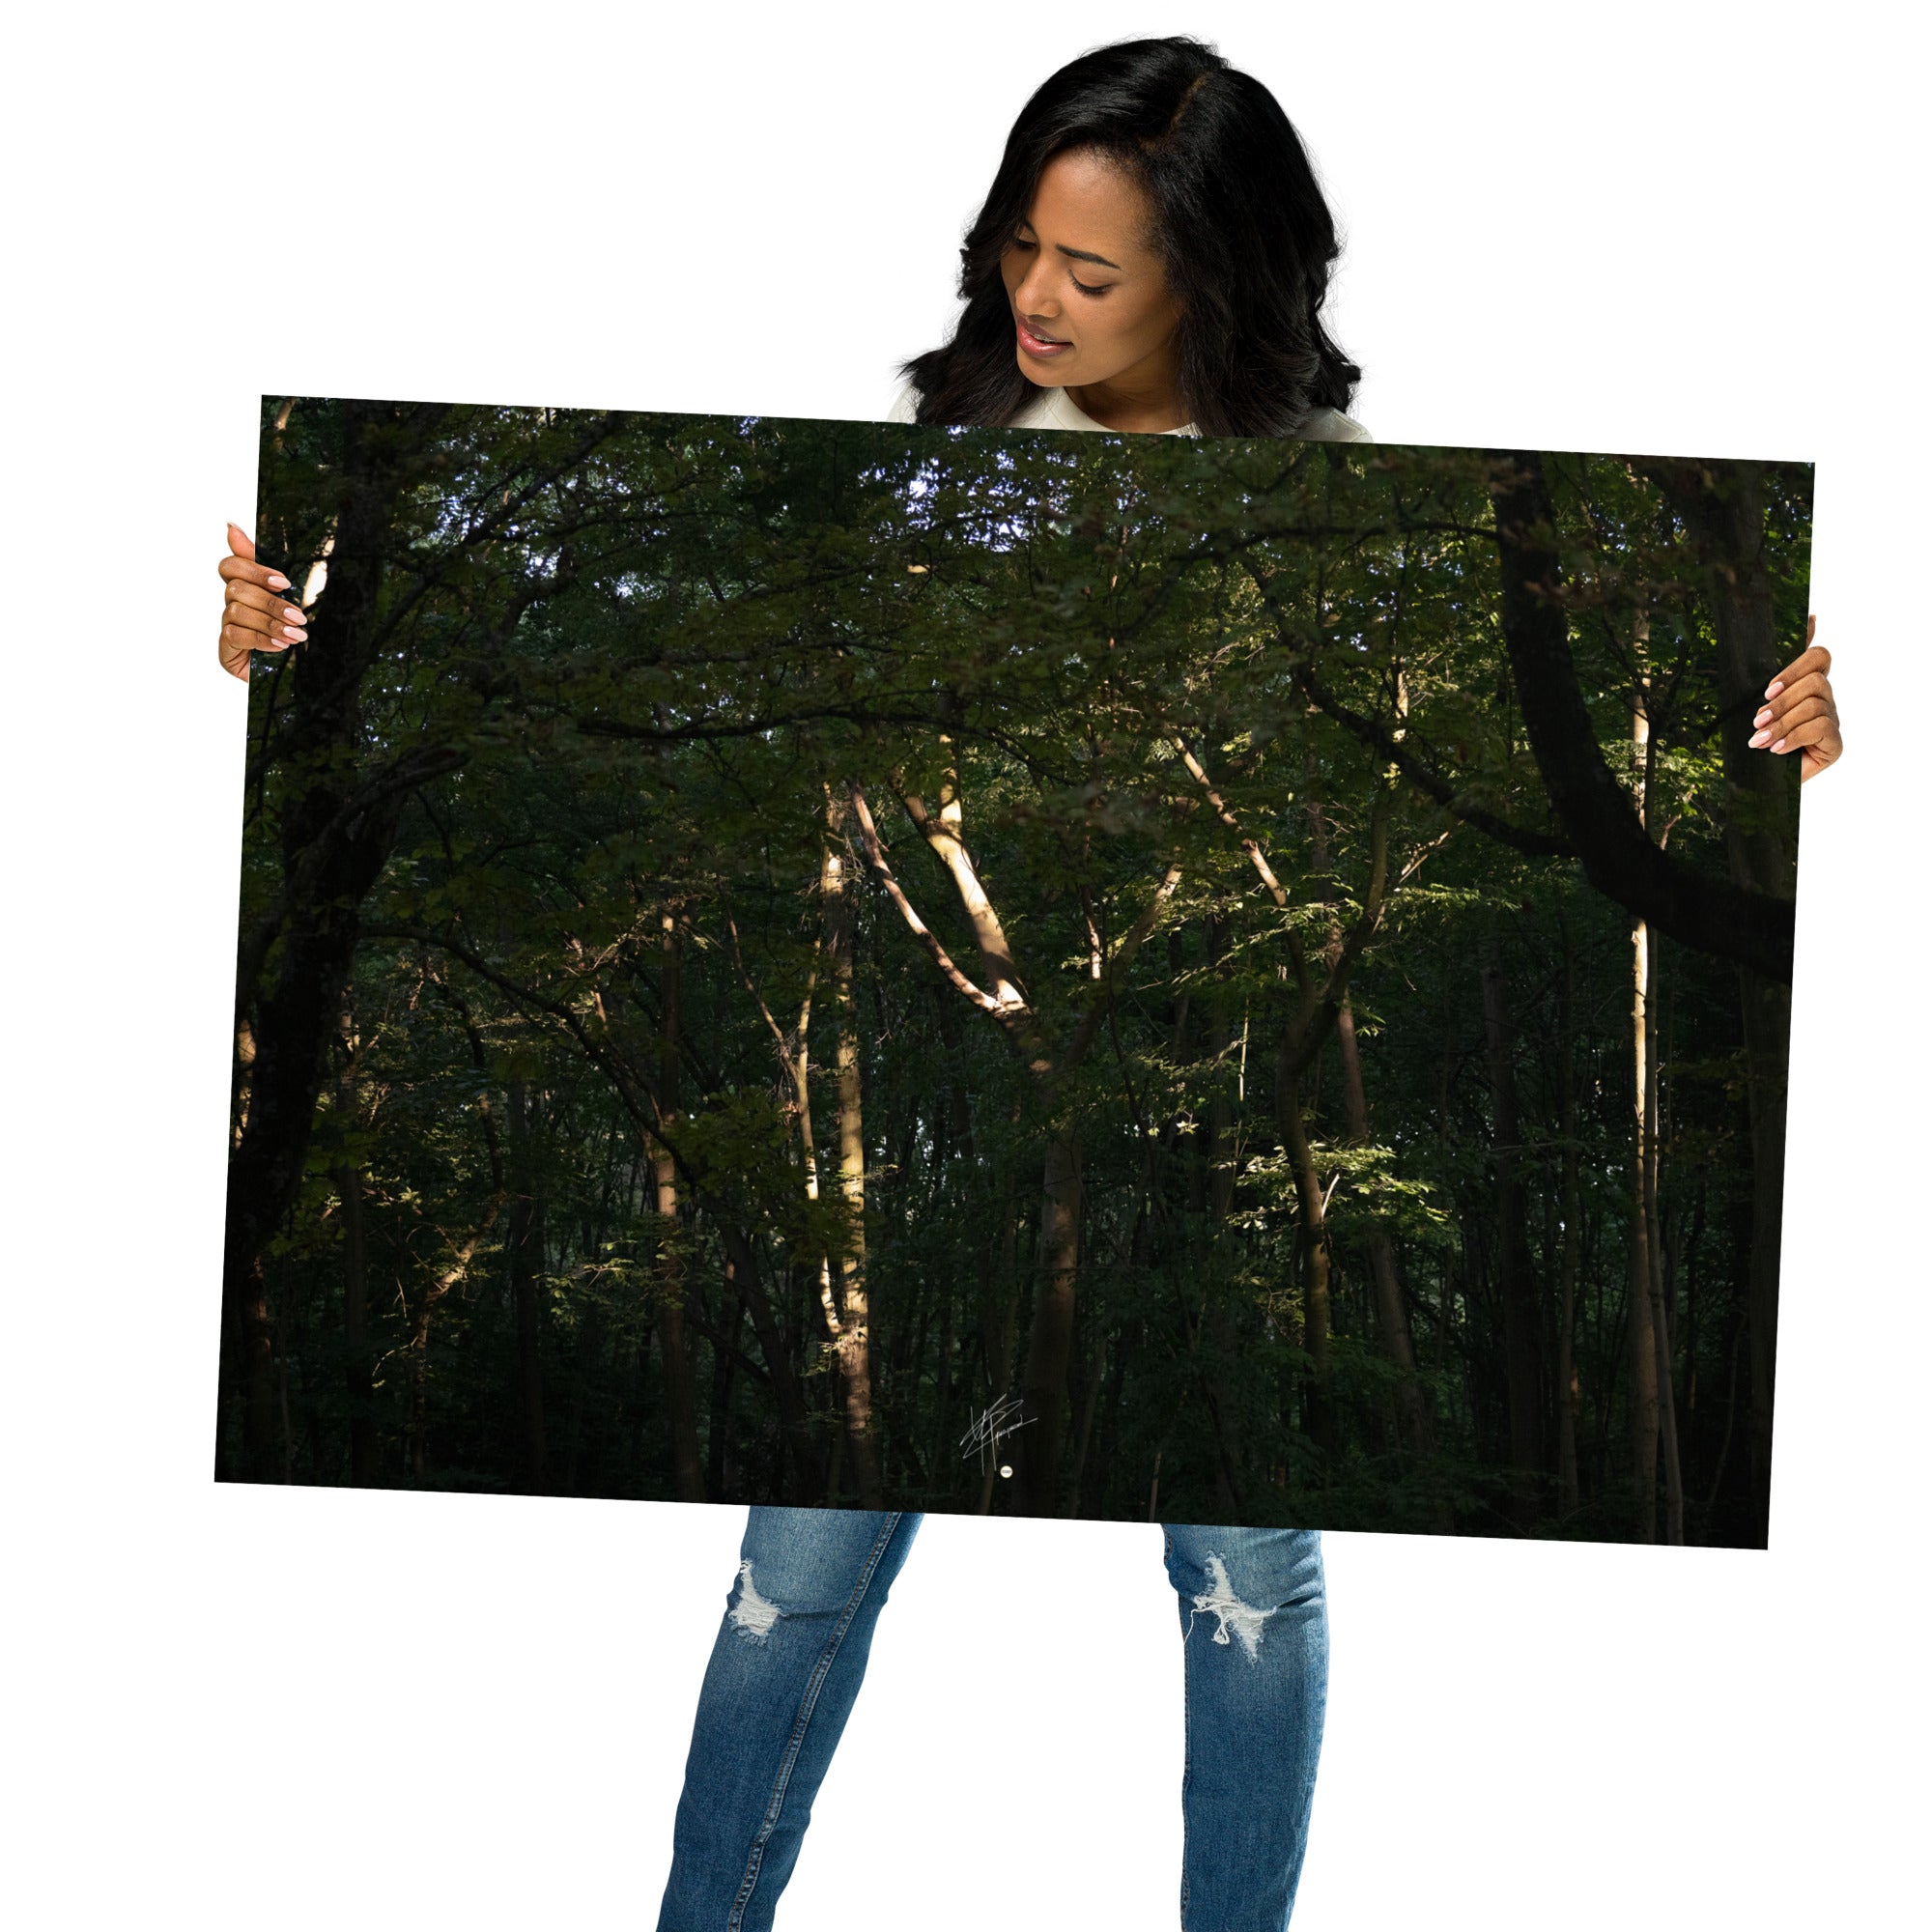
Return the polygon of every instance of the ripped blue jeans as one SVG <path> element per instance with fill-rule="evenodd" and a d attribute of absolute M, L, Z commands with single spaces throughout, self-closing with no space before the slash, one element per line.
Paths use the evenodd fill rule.
<path fill-rule="evenodd" d="M 674 1831 L 674 1855 L 657 1932 L 766 1932 L 796 1861 L 814 1798 L 858 1694 L 876 1620 L 922 1520 L 917 1514 L 753 1508 L 733 1586 L 704 1678 Z M 1186 1708 L 1180 1923 L 1184 1932 L 1283 1932 L 1300 1873 L 1322 1730 L 1327 1674 L 1327 1628 L 1319 1535 L 1308 1531 L 1209 1527 L 1165 1524 L 1165 1565 L 1179 1604 Z"/>

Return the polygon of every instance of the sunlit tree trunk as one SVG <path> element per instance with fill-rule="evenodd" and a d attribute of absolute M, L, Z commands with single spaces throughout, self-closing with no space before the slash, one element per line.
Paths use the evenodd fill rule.
<path fill-rule="evenodd" d="M 1033 1307 L 1021 1378 L 1021 1398 L 1029 1423 L 1013 1439 L 1014 1505 L 1024 1513 L 1052 1514 L 1057 1506 L 1061 1452 L 1065 1435 L 1079 1263 L 1082 1194 L 1080 1150 L 1076 1131 L 1058 1123 L 1049 1127 L 1044 1152 Z M 904 801 L 927 845 L 947 869 L 975 942 L 985 988 L 983 1007 L 1020 1035 L 1036 1092 L 1050 1114 L 1062 1083 L 1053 1049 L 1040 1036 L 1023 992 L 1004 925 L 965 844 L 963 808 L 956 774 L 948 772 L 936 814 L 912 795 Z"/>
<path fill-rule="evenodd" d="M 845 1426 L 854 1475 L 864 1507 L 881 1511 L 885 1506 L 872 1416 L 872 1374 L 866 1225 L 866 1152 L 860 1040 L 854 988 L 856 903 L 844 851 L 845 801 L 834 794 L 829 810 L 822 887 L 826 895 L 827 960 L 833 986 L 838 1028 L 837 1054 L 840 1195 L 845 1215 L 839 1262 L 838 1348 L 843 1389 Z"/>
<path fill-rule="evenodd" d="M 1640 1433 L 1634 1480 L 1641 1486 L 1648 1465 L 1650 1488 L 1638 1493 L 1639 1526 L 1646 1541 L 1655 1539 L 1656 1456 L 1661 1449 L 1665 1482 L 1665 1536 L 1674 1545 L 1683 1542 L 1683 1493 L 1676 1433 L 1668 1334 L 1662 1301 L 1656 1194 L 1657 1080 L 1651 937 L 1645 921 L 1634 921 L 1633 1017 L 1634 1105 L 1633 1156 L 1632 1329 L 1633 1369 L 1638 1349 L 1649 1350 L 1648 1376 L 1634 1376 L 1633 1395 L 1638 1406 L 1632 1426 Z M 1648 625 L 1640 622 L 1638 631 L 1639 683 L 1633 714 L 1633 750 L 1638 820 L 1648 831 L 1656 749 L 1649 719 L 1649 673 L 1641 665 Z M 1642 1321 L 1634 1303 L 1643 1301 Z"/>
<path fill-rule="evenodd" d="M 769 1375 L 801 1494 L 819 1501 L 837 1479 L 813 1437 L 809 1406 L 800 1386 L 778 1316 L 760 1276 L 750 1236 L 727 1218 L 720 1231 L 726 1253 L 726 1269 L 742 1298 Z M 838 880 L 831 836 L 821 839 L 817 883 L 822 924 L 794 1029 L 788 1037 L 753 981 L 741 953 L 735 921 L 727 911 L 725 922 L 739 974 L 772 1036 L 792 1091 L 792 1106 L 798 1126 L 807 1203 L 815 1207 L 822 1195 L 810 1080 L 810 1026 L 827 932 L 832 923 Z M 828 1345 L 838 1350 L 841 1324 L 833 1286 L 833 1259 L 823 1250 L 807 1263 Z M 837 810 L 828 792 L 828 829 L 836 829 Z"/>
<path fill-rule="evenodd" d="M 1048 1127 L 1044 1151 L 1036 1292 L 1021 1387 L 1029 1423 L 1014 1436 L 1015 1508 L 1026 1514 L 1053 1514 L 1058 1500 L 1080 1249 L 1081 1154 L 1077 1128 L 1062 1117 L 1069 1084 L 1090 1050 L 1105 1008 L 1110 977 L 1126 972 L 1181 878 L 1179 865 L 1171 865 L 1142 914 L 1102 965 L 1102 984 L 1065 1043 L 1049 1040 L 1023 990 L 1004 928 L 966 845 L 956 772 L 948 770 L 936 815 L 916 793 L 901 791 L 902 803 L 926 844 L 947 869 L 975 938 L 981 976 L 993 990 L 978 985 L 955 964 L 913 906 L 888 862 L 862 787 L 851 787 L 855 822 L 871 869 L 930 958 L 953 988 L 1001 1026 L 1017 1050 Z"/>
<path fill-rule="evenodd" d="M 1630 1412 L 1633 1442 L 1633 1498 L 1637 1537 L 1644 1542 L 1656 1541 L 1659 1424 L 1658 1350 L 1653 1329 L 1646 1179 L 1647 1040 L 1645 1024 L 1648 982 L 1648 931 L 1641 919 L 1634 924 L 1633 1025 L 1634 1099 L 1630 1152 L 1629 1361 L 1631 1379 Z"/>
<path fill-rule="evenodd" d="M 810 1030 L 815 993 L 817 965 L 801 1003 L 790 1065 L 798 1113 L 807 1199 L 814 1205 L 821 1199 L 821 1181 L 810 1087 Z M 843 807 L 827 791 L 827 833 L 821 842 L 818 887 L 822 923 L 819 949 L 821 958 L 845 898 L 837 838 Z M 817 1294 L 828 1340 L 837 1348 L 841 1326 L 834 1282 L 834 1259 L 829 1252 L 819 1256 Z"/>

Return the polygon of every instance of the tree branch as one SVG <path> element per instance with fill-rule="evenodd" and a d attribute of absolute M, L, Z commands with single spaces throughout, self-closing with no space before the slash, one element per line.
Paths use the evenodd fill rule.
<path fill-rule="evenodd" d="M 861 844 L 870 869 L 893 900 L 912 933 L 950 982 L 974 1005 L 1010 1028 L 1017 1006 L 1008 1007 L 985 992 L 962 972 L 913 907 L 888 863 L 862 786 L 854 781 L 849 787 L 859 829 Z"/>
<path fill-rule="evenodd" d="M 1093 1004 L 1082 1019 L 1070 1045 L 1055 1069 L 1063 1077 L 1074 1071 L 1085 1059 L 1103 1014 L 1111 1008 L 1117 983 L 1125 975 L 1138 952 L 1155 928 L 1161 911 L 1176 891 L 1182 875 L 1182 866 L 1176 862 L 1168 867 L 1150 903 L 1106 962 Z"/>
<path fill-rule="evenodd" d="M 1599 891 L 1678 941 L 1782 982 L 1791 980 L 1796 910 L 1792 901 L 1737 886 L 1727 878 L 1697 870 L 1649 839 L 1632 802 L 1606 763 L 1578 683 L 1563 604 L 1561 563 L 1555 549 L 1554 511 L 1538 454 L 1495 451 L 1490 487 L 1498 531 L 1505 646 L 1530 743 L 1556 816 L 1571 838 L 1589 881 Z"/>

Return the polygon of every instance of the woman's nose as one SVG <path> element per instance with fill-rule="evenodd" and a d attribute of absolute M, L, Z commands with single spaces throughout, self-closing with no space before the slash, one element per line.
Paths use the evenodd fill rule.
<path fill-rule="evenodd" d="M 1057 316 L 1060 304 L 1051 288 L 1050 275 L 1043 254 L 1036 254 L 1015 294 L 1015 306 L 1023 314 L 1049 319 Z"/>

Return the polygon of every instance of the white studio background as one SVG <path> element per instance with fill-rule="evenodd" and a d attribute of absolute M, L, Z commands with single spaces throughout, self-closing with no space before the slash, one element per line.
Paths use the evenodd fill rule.
<path fill-rule="evenodd" d="M 1330 1536 L 1334 1662 L 1329 1735 L 1296 1928 L 1905 1923 L 1920 1813 L 1924 1055 L 1922 738 L 1924 326 L 1914 297 L 1925 231 L 1912 14 L 1877 5 L 1063 5 L 1052 10 L 339 4 L 67 8 L 10 25 L 5 81 L 7 863 L 6 1681 L 8 1918 L 19 1927 L 651 1925 L 697 1679 L 734 1563 L 735 1509 L 215 1487 L 210 1476 L 243 695 L 213 664 L 223 520 L 251 518 L 257 395 L 300 392 L 869 416 L 949 315 L 953 248 L 1025 92 L 1080 47 L 1133 32 L 1198 32 L 1273 86 L 1308 140 L 1350 240 L 1334 327 L 1369 373 L 1356 409 L 1380 440 L 1805 457 L 1818 462 L 1815 604 L 1838 662 L 1847 764 L 1805 795 L 1774 1547 L 1768 1555 Z M 1151 1527 L 929 1520 L 904 1576 L 780 1924 L 786 1929 L 1172 1927 L 1179 1852 L 1179 1654 Z"/>

